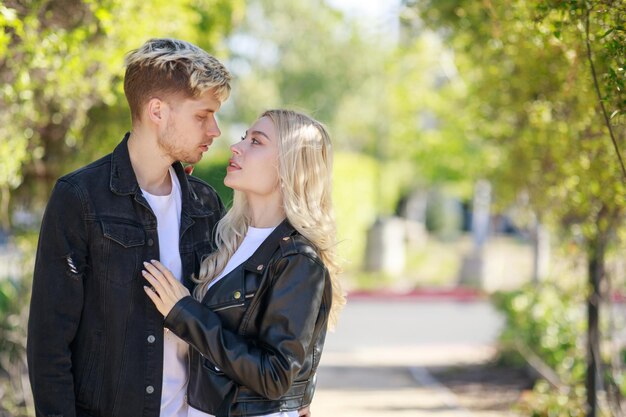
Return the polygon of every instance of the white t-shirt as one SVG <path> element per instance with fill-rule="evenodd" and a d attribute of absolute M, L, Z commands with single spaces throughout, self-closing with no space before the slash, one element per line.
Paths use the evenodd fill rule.
<path fill-rule="evenodd" d="M 180 184 L 172 166 L 169 171 L 172 182 L 172 189 L 169 195 L 159 196 L 153 195 L 142 189 L 143 194 L 148 202 L 157 219 L 157 227 L 160 262 L 169 269 L 179 281 L 182 277 L 182 263 L 179 248 L 179 242 L 181 211 L 182 202 Z M 188 344 L 180 339 L 169 330 L 164 329 L 163 371 L 161 406 L 160 417 L 186 417 L 188 409 L 186 401 L 186 391 L 188 380 Z"/>
<path fill-rule="evenodd" d="M 233 255 L 220 275 L 209 284 L 209 288 L 233 270 L 252 256 L 254 252 L 258 249 L 263 242 L 272 232 L 276 228 L 261 228 L 249 227 L 246 236 L 239 247 Z M 289 412 L 280 412 L 257 417 L 298 417 L 298 411 L 291 411 Z M 214 417 L 214 416 L 204 413 L 189 406 L 189 412 L 188 417 Z"/>

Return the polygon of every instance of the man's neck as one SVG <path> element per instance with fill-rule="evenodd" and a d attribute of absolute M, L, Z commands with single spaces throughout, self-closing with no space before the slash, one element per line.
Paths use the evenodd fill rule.
<path fill-rule="evenodd" d="M 128 142 L 128 148 L 131 164 L 137 179 L 140 188 L 153 195 L 167 195 L 171 193 L 172 183 L 169 173 L 169 168 L 172 163 L 162 152 L 156 142 L 156 139 L 145 133 L 134 129 L 131 133 Z"/>

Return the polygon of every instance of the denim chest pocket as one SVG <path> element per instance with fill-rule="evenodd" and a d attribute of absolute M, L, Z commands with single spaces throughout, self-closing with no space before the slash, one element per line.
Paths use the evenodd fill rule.
<path fill-rule="evenodd" d="M 129 248 L 137 246 L 143 246 L 145 242 L 145 234 L 142 228 L 135 225 L 124 223 L 112 223 L 102 222 L 103 234 L 105 237 L 117 243 L 125 248 Z"/>
<path fill-rule="evenodd" d="M 103 272 L 106 279 L 113 284 L 120 286 L 128 286 L 137 275 L 140 269 L 140 264 L 143 260 L 142 255 L 145 242 L 145 233 L 142 227 L 134 224 L 111 221 L 101 221 L 104 246 Z"/>

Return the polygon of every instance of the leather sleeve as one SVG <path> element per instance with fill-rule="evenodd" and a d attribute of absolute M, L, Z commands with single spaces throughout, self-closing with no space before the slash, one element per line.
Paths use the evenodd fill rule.
<path fill-rule="evenodd" d="M 261 316 L 258 337 L 253 339 L 224 329 L 217 314 L 190 296 L 179 301 L 165 319 L 165 325 L 208 359 L 231 379 L 269 399 L 277 399 L 287 392 L 303 363 L 313 337 L 314 330 L 324 291 L 326 269 L 320 262 L 304 254 L 295 254 L 280 259 L 271 278 L 272 283 L 266 292 L 260 295 L 263 299 L 264 310 L 257 313 Z M 261 301 L 257 299 L 252 303 Z"/>
<path fill-rule="evenodd" d="M 74 338 L 80 320 L 83 301 L 83 275 L 86 265 L 88 247 L 82 205 L 79 190 L 69 183 L 60 180 L 54 188 L 43 218 L 35 263 L 28 329 L 27 354 L 29 373 L 37 416 L 58 416 L 71 417 L 76 415 L 70 346 Z"/>

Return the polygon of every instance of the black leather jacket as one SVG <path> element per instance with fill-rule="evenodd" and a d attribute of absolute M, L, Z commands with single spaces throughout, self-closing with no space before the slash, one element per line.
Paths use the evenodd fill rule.
<path fill-rule="evenodd" d="M 163 318 L 143 290 L 146 281 L 141 277 L 142 262 L 160 257 L 156 218 L 139 187 L 129 159 L 126 136 L 111 154 L 58 180 L 51 196 L 43 219 L 35 266 L 27 345 L 28 363 L 37 416 L 158 417 L 160 412 L 163 362 Z M 182 204 L 179 248 L 186 285 L 191 288 L 193 283 L 187 278 L 198 272 L 201 257 L 211 251 L 211 230 L 222 215 L 223 207 L 215 191 L 201 180 L 186 175 L 181 165 L 177 162 L 174 167 L 181 186 Z"/>
<path fill-rule="evenodd" d="M 310 404 L 315 388 L 315 375 L 324 343 L 331 304 L 331 286 L 328 273 L 312 244 L 294 230 L 289 222 L 285 221 L 279 225 L 250 258 L 211 287 L 201 302 L 189 296 L 180 300 L 165 318 L 165 326 L 189 344 L 191 365 L 187 399 L 192 407 L 218 416 L 257 416 L 282 411 L 297 410 Z"/>

